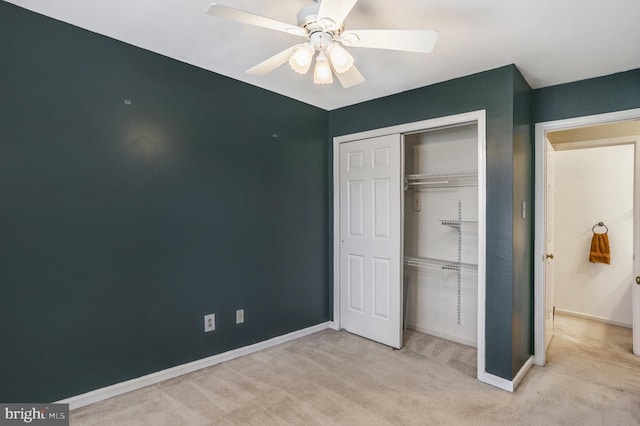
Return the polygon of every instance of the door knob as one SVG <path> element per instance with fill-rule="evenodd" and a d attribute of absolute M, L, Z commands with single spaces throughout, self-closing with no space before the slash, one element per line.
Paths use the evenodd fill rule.
<path fill-rule="evenodd" d="M 546 254 L 546 258 L 549 259 L 553 259 L 554 257 L 554 255 L 552 254 Z"/>
<path fill-rule="evenodd" d="M 640 284 L 640 276 L 637 276 L 636 278 L 636 282 L 639 286 Z"/>

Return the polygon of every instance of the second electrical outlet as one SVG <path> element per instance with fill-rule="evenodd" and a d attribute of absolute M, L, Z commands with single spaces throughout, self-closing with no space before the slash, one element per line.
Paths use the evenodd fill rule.
<path fill-rule="evenodd" d="M 207 332 L 214 331 L 215 329 L 215 314 L 209 314 L 204 316 L 204 331 Z"/>
<path fill-rule="evenodd" d="M 244 323 L 244 309 L 240 309 L 236 311 L 236 324 L 239 324 Z"/>

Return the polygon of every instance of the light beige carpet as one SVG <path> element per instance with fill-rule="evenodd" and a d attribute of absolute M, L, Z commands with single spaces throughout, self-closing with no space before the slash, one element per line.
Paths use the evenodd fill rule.
<path fill-rule="evenodd" d="M 631 330 L 569 317 L 557 317 L 556 332 L 548 354 L 548 366 L 531 369 L 515 393 L 508 393 L 475 380 L 475 349 L 407 330 L 404 349 L 397 351 L 345 332 L 326 331 L 83 408 L 71 411 L 71 425 L 640 425 L 640 358 L 631 355 Z"/>

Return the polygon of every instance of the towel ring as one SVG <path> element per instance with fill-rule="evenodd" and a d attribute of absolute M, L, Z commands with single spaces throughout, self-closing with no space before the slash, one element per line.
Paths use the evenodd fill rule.
<path fill-rule="evenodd" d="M 603 222 L 599 222 L 592 227 L 592 231 L 595 235 L 596 232 L 595 231 L 596 227 L 604 227 L 605 229 L 605 233 L 608 233 L 608 228 Z"/>

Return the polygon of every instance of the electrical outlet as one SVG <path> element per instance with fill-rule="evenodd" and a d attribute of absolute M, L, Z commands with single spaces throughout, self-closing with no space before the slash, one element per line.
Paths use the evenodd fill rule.
<path fill-rule="evenodd" d="M 236 311 L 236 324 L 239 324 L 244 323 L 244 309 L 240 309 Z"/>
<path fill-rule="evenodd" d="M 204 330 L 205 332 L 214 331 L 215 329 L 215 314 L 204 315 Z"/>

